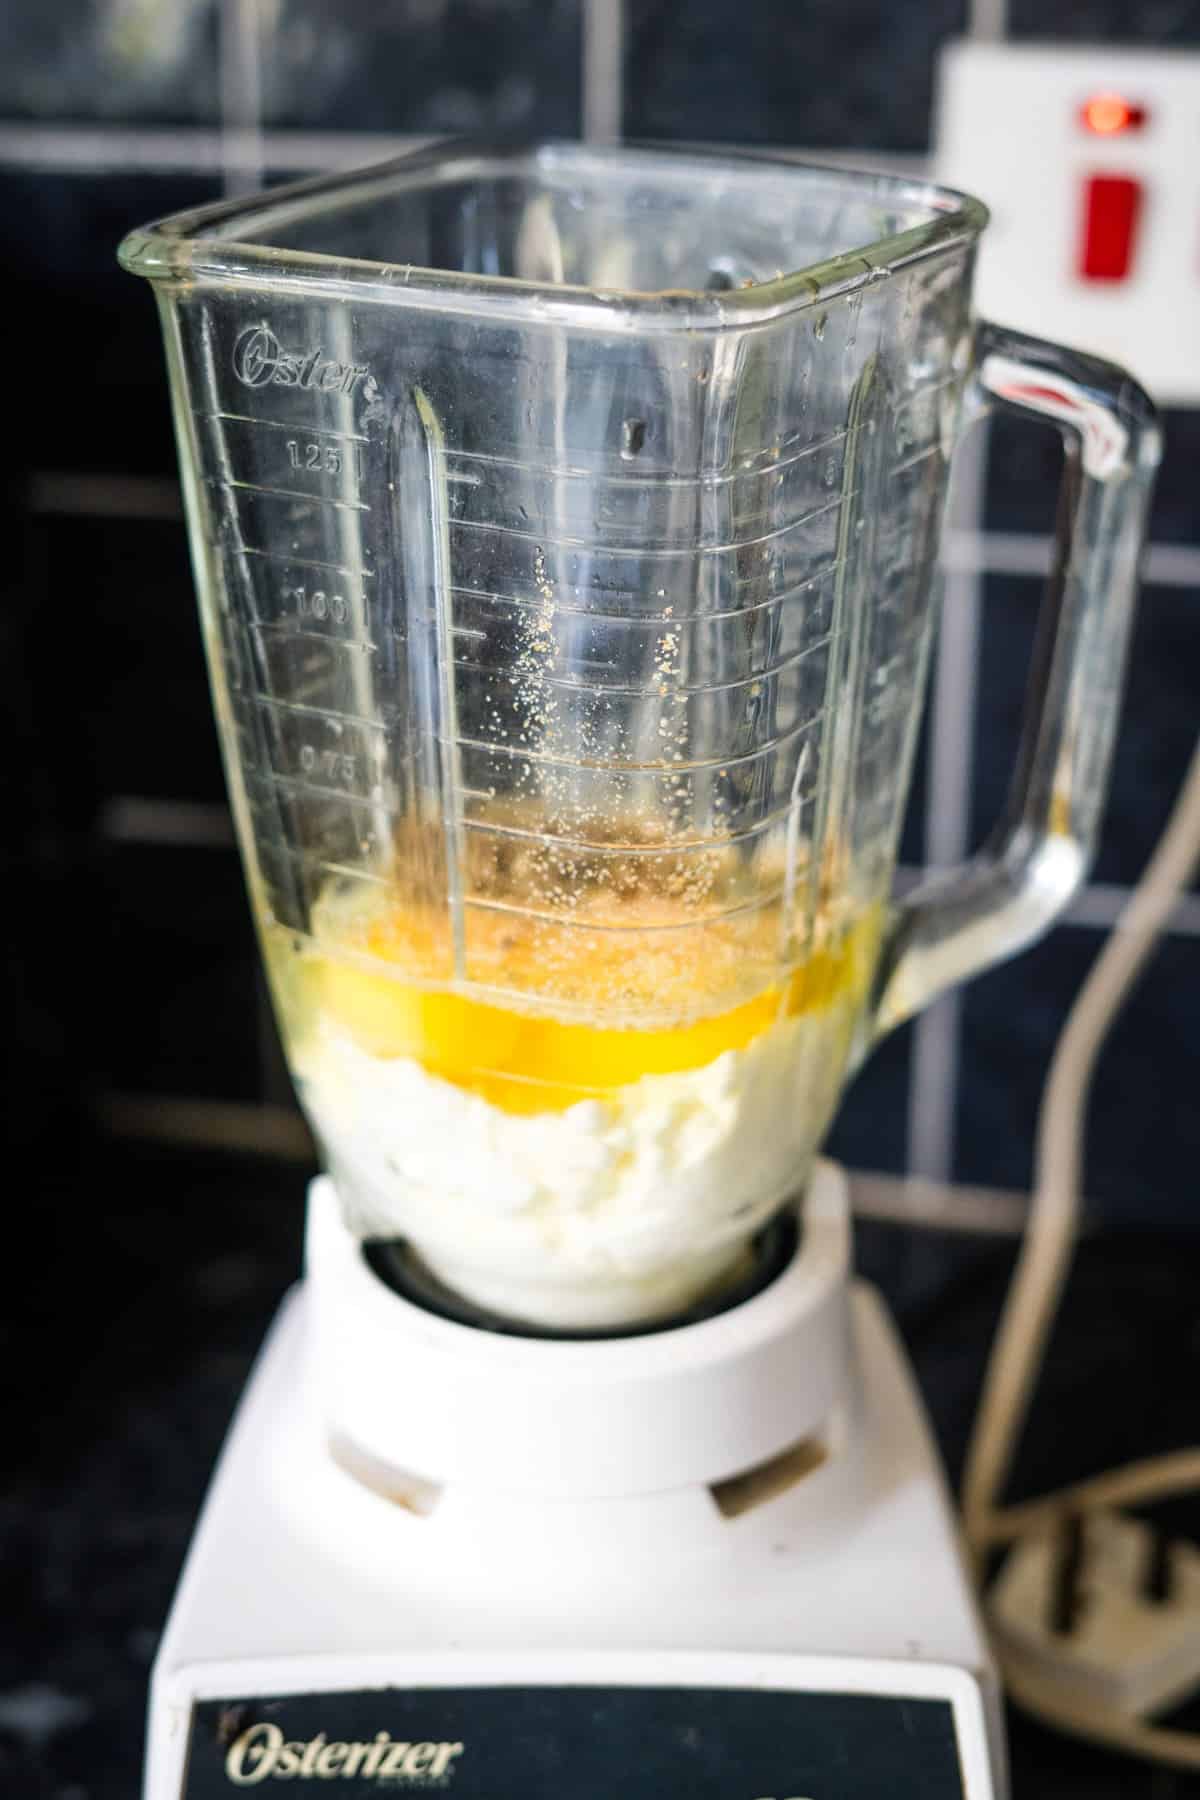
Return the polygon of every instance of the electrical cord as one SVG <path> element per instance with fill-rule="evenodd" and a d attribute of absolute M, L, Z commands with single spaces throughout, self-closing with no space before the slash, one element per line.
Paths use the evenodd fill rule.
<path fill-rule="evenodd" d="M 1189 1449 L 1135 1462 L 1059 1490 L 1047 1497 L 991 1512 L 974 1542 L 982 1550 L 997 1547 L 1050 1526 L 1067 1514 L 1155 1502 L 1200 1489 L 1200 1449 Z"/>
<path fill-rule="evenodd" d="M 1116 1750 L 1181 1769 L 1200 1770 L 1200 1733 L 1149 1726 L 1115 1713 L 1109 1708 L 1075 1695 L 1067 1696 L 1052 1686 L 1024 1661 L 1010 1656 L 1001 1648 L 998 1658 L 1005 1687 L 1013 1698 L 1027 1711 L 1068 1734 Z"/>
<path fill-rule="evenodd" d="M 1135 1463 L 1017 1507 L 998 1506 L 1027 1415 L 1073 1253 L 1081 1206 L 1081 1172 L 1086 1105 L 1095 1063 L 1115 1016 L 1158 942 L 1173 909 L 1200 864 L 1200 742 L 1159 844 L 1077 997 L 1052 1059 L 1038 1124 L 1034 1189 L 1025 1239 L 990 1354 L 966 1462 L 963 1490 L 964 1530 L 977 1577 L 981 1577 L 988 1550 L 1041 1527 L 1064 1514 L 1158 1499 L 1200 1486 L 1200 1447 Z M 1001 1648 L 1001 1669 L 1013 1695 L 1028 1709 L 1076 1735 L 1179 1767 L 1200 1769 L 1200 1736 L 1142 1725 L 1076 1698 L 1068 1698 Z"/>

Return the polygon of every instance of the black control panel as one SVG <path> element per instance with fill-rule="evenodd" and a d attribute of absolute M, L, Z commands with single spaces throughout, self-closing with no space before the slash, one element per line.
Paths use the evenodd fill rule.
<path fill-rule="evenodd" d="M 282 1800 L 282 1794 L 387 1799 L 434 1790 L 468 1800 L 962 1800 L 963 1789 L 952 1708 L 947 1700 L 876 1695 L 671 1687 L 493 1687 L 385 1688 L 200 1702 L 193 1707 L 183 1800 L 232 1800 L 241 1789 L 256 1789 L 264 1800 Z"/>

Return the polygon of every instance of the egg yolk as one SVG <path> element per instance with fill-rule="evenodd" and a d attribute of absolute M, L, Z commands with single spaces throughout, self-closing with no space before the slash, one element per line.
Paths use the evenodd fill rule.
<path fill-rule="evenodd" d="M 688 1017 L 685 961 L 678 995 L 660 995 L 679 1022 L 648 1025 L 592 1023 L 501 1005 L 467 992 L 405 980 L 431 951 L 430 933 L 422 921 L 398 910 L 373 921 L 358 939 L 357 950 L 371 965 L 345 959 L 334 946 L 315 945 L 305 950 L 307 1005 L 345 1032 L 370 1056 L 414 1059 L 427 1071 L 515 1115 L 558 1111 L 647 1077 L 703 1068 L 724 1053 L 744 1048 L 779 1019 L 818 1011 L 847 996 L 862 996 L 870 970 L 878 935 L 875 909 L 816 949 L 788 973 L 734 1005 Z M 604 998 L 613 981 L 613 955 L 589 959 L 585 951 L 572 969 L 578 1009 L 594 994 L 598 1018 L 605 1017 Z M 523 987 L 520 948 L 502 966 L 506 986 Z"/>

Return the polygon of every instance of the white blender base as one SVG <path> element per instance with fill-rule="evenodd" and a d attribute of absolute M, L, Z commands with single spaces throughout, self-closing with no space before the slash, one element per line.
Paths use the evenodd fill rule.
<path fill-rule="evenodd" d="M 572 1800 L 605 1794 L 726 1800 L 905 1796 L 997 1800 L 1005 1793 L 998 1690 L 962 1564 L 940 1469 L 900 1347 L 875 1292 L 854 1283 L 845 1327 L 846 1194 L 841 1173 L 823 1164 L 804 1203 L 805 1232 L 791 1270 L 762 1294 L 714 1320 L 641 1339 L 572 1344 L 494 1337 L 426 1315 L 381 1286 L 397 1350 L 429 1378 L 431 1350 L 462 1349 L 473 1365 L 527 1361 L 510 1403 L 518 1439 L 547 1405 L 529 1371 L 574 1366 L 574 1403 L 586 1408 L 590 1362 L 603 1410 L 604 1372 L 626 1371 L 674 1340 L 663 1393 L 686 1413 L 681 1380 L 698 1357 L 703 1393 L 721 1392 L 714 1351 L 725 1361 L 766 1320 L 766 1337 L 749 1361 L 795 1339 L 807 1309 L 839 1346 L 845 1380 L 817 1447 L 811 1427 L 781 1491 L 718 1480 L 599 1496 L 524 1493 L 497 1468 L 495 1487 L 398 1469 L 361 1444 L 331 1454 L 329 1369 L 364 1263 L 340 1230 L 328 1183 L 313 1183 L 308 1277 L 282 1305 L 224 1448 L 155 1663 L 145 1800 L 200 1800 L 278 1779 L 318 1777 L 334 1795 L 435 1786 L 469 1799 L 506 1794 Z M 633 1418 L 646 1403 L 617 1384 Z M 318 1383 L 313 1352 L 319 1324 L 323 1340 Z"/>

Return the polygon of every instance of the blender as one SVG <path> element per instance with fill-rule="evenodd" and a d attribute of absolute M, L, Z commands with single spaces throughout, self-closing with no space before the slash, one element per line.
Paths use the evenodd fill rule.
<path fill-rule="evenodd" d="M 878 1297 L 851 1277 L 846 1181 L 818 1152 L 844 1084 L 876 1039 L 946 986 L 1031 942 L 1075 892 L 1097 834 L 1158 437 L 1151 404 L 1120 369 L 972 318 L 969 285 L 985 209 L 948 189 L 761 158 L 549 144 L 521 150 L 452 146 L 178 216 L 128 237 L 121 259 L 152 282 L 163 325 L 204 638 L 246 878 L 289 1063 L 327 1171 L 310 1189 L 305 1274 L 272 1329 L 220 1461 L 157 1658 L 151 1698 L 147 1800 L 314 1778 L 345 1794 L 383 1785 L 540 1794 L 993 1796 L 1004 1789 L 997 1692 L 921 1408 Z M 1055 422 L 1067 448 L 1056 555 L 1008 811 L 977 858 L 897 900 L 891 886 L 936 611 L 933 571 L 951 453 L 961 427 L 992 407 Z"/>

